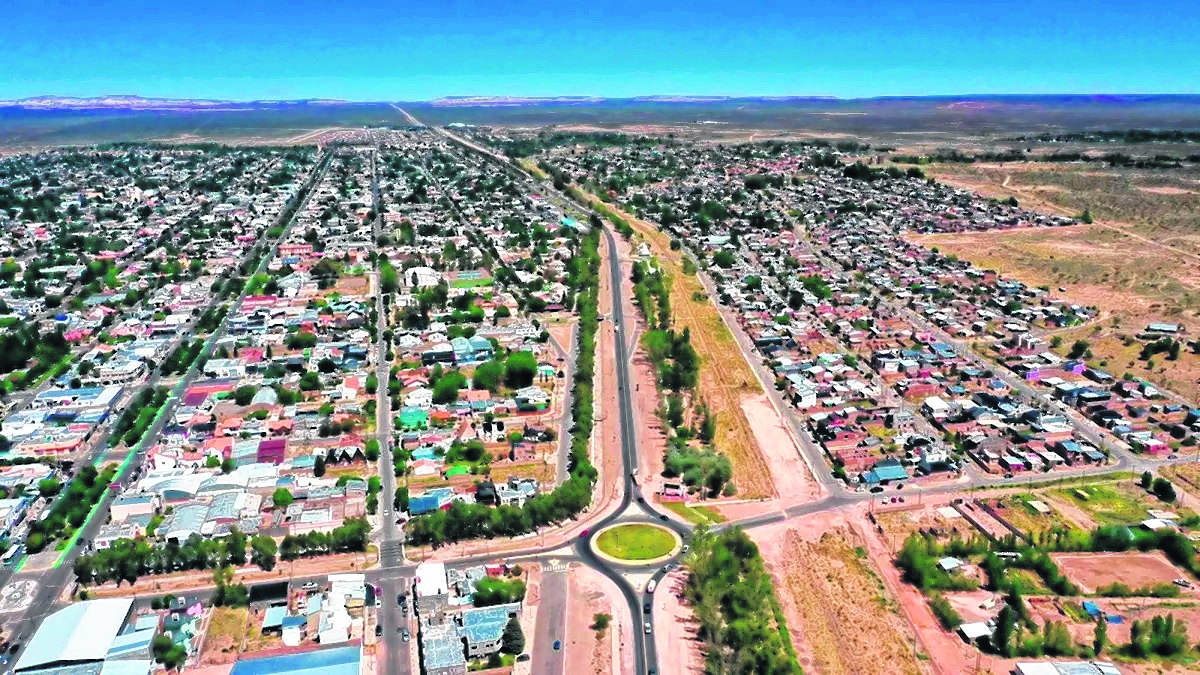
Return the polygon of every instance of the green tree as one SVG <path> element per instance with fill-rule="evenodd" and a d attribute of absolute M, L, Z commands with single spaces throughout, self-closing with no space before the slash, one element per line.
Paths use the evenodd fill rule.
<path fill-rule="evenodd" d="M 276 563 L 277 549 L 277 544 L 272 537 L 265 535 L 255 535 L 251 541 L 251 562 L 265 571 L 271 571 L 274 567 Z"/>
<path fill-rule="evenodd" d="M 234 399 L 236 404 L 240 406 L 246 406 L 250 404 L 257 392 L 257 388 L 250 385 L 245 385 L 237 388 L 234 393 Z"/>
<path fill-rule="evenodd" d="M 1153 474 L 1148 470 L 1143 472 L 1141 476 L 1141 480 L 1140 484 L 1142 488 L 1148 490 L 1151 488 L 1153 481 Z"/>
<path fill-rule="evenodd" d="M 511 617 L 506 625 L 502 637 L 502 642 L 501 651 L 506 654 L 515 655 L 519 654 L 524 650 L 525 640 L 520 623 L 516 617 Z"/>
<path fill-rule="evenodd" d="M 492 360 L 482 364 L 477 367 L 472 376 L 472 388 L 478 390 L 486 390 L 494 393 L 498 391 L 505 375 L 505 367 L 503 363 L 497 360 Z"/>
<path fill-rule="evenodd" d="M 533 383 L 537 373 L 537 362 L 532 352 L 522 351 L 510 355 L 505 362 L 505 381 L 508 386 L 515 389 L 529 386 Z"/>
<path fill-rule="evenodd" d="M 283 487 L 280 487 L 275 490 L 273 494 L 273 501 L 276 509 L 285 509 L 294 502 L 294 497 L 288 489 Z"/>
<path fill-rule="evenodd" d="M 1097 621 L 1095 627 L 1093 643 L 1093 651 L 1096 656 L 1100 656 L 1104 652 L 1108 645 L 1107 626 L 1107 621 L 1101 616 Z"/>
<path fill-rule="evenodd" d="M 40 495 L 44 498 L 48 498 L 58 494 L 62 487 L 61 483 L 55 478 L 47 478 L 38 482 L 38 490 Z"/>

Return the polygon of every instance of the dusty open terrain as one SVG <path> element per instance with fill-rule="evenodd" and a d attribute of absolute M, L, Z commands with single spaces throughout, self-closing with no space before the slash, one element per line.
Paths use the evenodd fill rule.
<path fill-rule="evenodd" d="M 568 581 L 570 593 L 566 654 L 566 669 L 572 675 L 605 675 L 610 673 L 633 674 L 634 660 L 631 631 L 638 625 L 630 615 L 628 606 L 613 582 L 596 571 L 581 565 L 575 565 L 570 568 Z M 592 628 L 596 614 L 608 614 L 611 618 L 609 625 L 602 632 Z"/>
<path fill-rule="evenodd" d="M 870 562 L 863 542 L 848 524 L 848 515 L 840 512 L 807 519 L 799 526 L 786 523 L 752 531 L 776 582 L 776 590 L 788 621 L 791 636 L 805 671 L 829 674 L 877 672 L 918 674 L 926 671 L 916 656 L 919 649 L 893 595 L 878 572 Z"/>
<path fill-rule="evenodd" d="M 1051 554 L 1064 574 L 1084 591 L 1090 593 L 1101 587 L 1118 581 L 1134 589 L 1161 583 L 1169 583 L 1174 579 L 1187 576 L 1160 553 L 1127 552 L 1123 553 L 1079 553 Z"/>
<path fill-rule="evenodd" d="M 780 505 L 784 508 L 813 501 L 820 498 L 820 487 L 813 478 L 797 444 L 785 426 L 785 422 L 773 407 L 767 393 L 742 398 L 742 412 L 747 420 L 769 466 Z"/>
<path fill-rule="evenodd" d="M 1150 321 L 1194 323 L 1200 309 L 1200 194 L 1194 170 L 1138 171 L 1079 165 L 1012 164 L 934 164 L 925 169 L 939 180 L 1000 198 L 1016 196 L 1024 207 L 1060 215 L 1079 215 L 1086 207 L 1097 221 L 1093 224 L 1059 228 L 1029 228 L 998 232 L 928 235 L 915 238 L 923 243 L 1036 286 L 1042 285 L 1076 303 L 1101 309 L 1100 322 L 1056 333 L 1063 339 L 1058 351 L 1065 353 L 1076 340 L 1084 339 L 1091 343 L 1092 361 L 1119 375 L 1128 372 L 1149 379 L 1192 400 L 1200 399 L 1200 357 L 1184 350 L 1177 362 L 1159 358 L 1152 364 L 1137 358 L 1141 343 L 1133 339 Z"/>
<path fill-rule="evenodd" d="M 715 307 L 708 299 L 696 301 L 697 294 L 708 296 L 697 276 L 682 273 L 682 252 L 671 251 L 669 237 L 661 232 L 651 223 L 634 218 L 608 205 L 604 207 L 617 211 L 651 247 L 671 282 L 671 305 L 674 311 L 674 323 L 677 330 L 690 329 L 692 344 L 700 359 L 699 395 L 710 407 L 717 421 L 716 447 L 729 455 L 733 465 L 733 481 L 741 498 L 772 497 L 774 489 L 769 469 L 740 404 L 744 396 L 761 393 L 761 388 L 745 358 L 731 358 L 731 354 L 740 353 L 737 343 Z"/>
<path fill-rule="evenodd" d="M 698 675 L 703 672 L 703 661 L 702 644 L 697 635 L 698 624 L 691 609 L 683 598 L 683 589 L 687 576 L 686 570 L 681 568 L 671 572 L 660 582 L 654 595 L 653 608 L 655 633 L 654 638 L 659 660 L 659 672 L 663 675 Z"/>

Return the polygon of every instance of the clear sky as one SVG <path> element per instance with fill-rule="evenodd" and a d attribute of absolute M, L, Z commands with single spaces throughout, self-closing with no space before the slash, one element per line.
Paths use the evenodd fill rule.
<path fill-rule="evenodd" d="M 353 100 L 419 100 L 451 95 L 512 95 L 516 96 L 685 94 L 862 96 L 1006 93 L 1200 93 L 1200 0 L 1160 0 L 1150 3 L 1127 0 L 956 0 L 684 1 L 522 2 L 471 0 L 420 3 L 348 0 L 6 0 L 0 3 L 0 96 L 137 94 L 147 96 L 243 99 L 270 98 L 337 98 Z"/>

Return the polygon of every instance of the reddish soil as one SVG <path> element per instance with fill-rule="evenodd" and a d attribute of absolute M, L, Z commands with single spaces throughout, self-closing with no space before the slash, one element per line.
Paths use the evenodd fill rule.
<path fill-rule="evenodd" d="M 659 672 L 663 675 L 698 675 L 703 672 L 702 644 L 697 635 L 698 624 L 691 609 L 683 598 L 683 590 L 687 575 L 686 570 L 680 568 L 669 573 L 659 584 L 654 595 L 653 608 L 655 634 L 654 638 L 659 660 Z"/>
<path fill-rule="evenodd" d="M 832 674 L 839 673 L 879 672 L 916 674 L 928 672 L 928 664 L 916 659 L 916 640 L 901 618 L 887 609 L 895 602 L 881 585 L 878 572 L 859 552 L 865 553 L 860 536 L 849 526 L 862 516 L 845 510 L 802 519 L 795 525 L 789 522 L 753 530 L 752 535 L 775 579 L 775 587 L 802 665 L 806 670 Z"/>
<path fill-rule="evenodd" d="M 632 675 L 635 667 L 631 631 L 637 627 L 619 590 L 614 583 L 593 569 L 580 565 L 572 565 L 568 580 L 572 607 L 568 612 L 567 650 L 566 655 L 567 672 L 573 675 L 619 673 L 623 675 Z M 610 624 L 602 632 L 591 629 L 596 614 L 607 614 L 611 616 Z"/>
<path fill-rule="evenodd" d="M 1084 592 L 1091 593 L 1100 587 L 1118 581 L 1134 589 L 1161 583 L 1169 583 L 1186 575 L 1171 563 L 1160 553 L 1127 552 L 1123 553 L 1064 553 L 1051 555 L 1065 575 L 1079 586 Z"/>
<path fill-rule="evenodd" d="M 366 554 L 344 554 L 302 559 L 291 562 L 280 562 L 271 572 L 265 572 L 253 565 L 235 570 L 233 583 L 243 583 L 250 585 L 289 579 L 295 577 L 302 578 L 342 572 L 362 571 L 376 564 L 378 560 L 377 552 Z M 133 585 L 122 584 L 118 586 L 113 582 L 87 588 L 90 598 L 113 597 L 136 597 L 140 595 L 156 595 L 208 589 L 213 587 L 212 571 L 206 570 L 143 577 Z"/>
<path fill-rule="evenodd" d="M 821 491 L 802 456 L 801 451 L 767 394 L 763 394 L 742 398 L 742 409 L 767 463 L 774 481 L 775 489 L 780 506 L 784 508 L 817 500 L 821 497 Z"/>

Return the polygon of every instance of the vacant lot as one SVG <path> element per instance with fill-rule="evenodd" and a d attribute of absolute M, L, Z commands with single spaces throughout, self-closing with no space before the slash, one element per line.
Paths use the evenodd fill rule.
<path fill-rule="evenodd" d="M 1097 223 L 1063 228 L 1032 228 L 996 232 L 919 236 L 920 242 L 1034 285 L 1065 289 L 1061 296 L 1081 305 L 1098 307 L 1103 314 L 1100 324 L 1060 332 L 1063 343 L 1059 350 L 1064 353 L 1076 339 L 1089 340 L 1096 364 L 1111 371 L 1145 377 L 1192 400 L 1200 399 L 1200 358 L 1185 349 L 1178 361 L 1167 363 L 1160 357 L 1153 366 L 1136 358 L 1141 346 L 1130 339 L 1152 321 L 1193 322 L 1200 311 L 1200 233 L 1195 226 L 1200 220 L 1200 176 L 1195 170 L 1139 171 L 1101 168 L 1095 165 L 987 164 L 961 165 L 939 164 L 928 167 L 927 172 L 946 182 L 1002 198 L 1016 196 L 1023 206 L 1054 214 L 1077 215 L 1088 208 Z"/>
<path fill-rule="evenodd" d="M 1174 510 L 1172 505 L 1162 502 L 1142 489 L 1131 481 L 1122 481 L 1105 484 L 1086 484 L 1075 487 L 1062 488 L 1050 491 L 1052 495 L 1067 502 L 1084 511 L 1100 525 L 1125 525 L 1136 524 L 1149 517 L 1148 509 Z"/>
<path fill-rule="evenodd" d="M 1004 519 L 1027 535 L 1034 532 L 1051 530 L 1057 528 L 1067 528 L 1074 527 L 1073 523 L 1067 519 L 1056 509 L 1054 504 L 1042 499 L 1040 495 L 1020 494 L 1012 494 L 982 501 L 992 508 Z M 1040 502 L 1051 510 L 1047 513 L 1043 513 L 1033 506 L 1030 502 Z"/>
<path fill-rule="evenodd" d="M 772 564 L 776 577 L 781 580 L 780 593 L 786 605 L 794 606 L 797 622 L 790 622 L 790 627 L 801 643 L 797 647 L 806 671 L 825 673 L 921 673 L 913 645 L 895 604 L 882 579 L 869 565 L 865 552 L 848 529 L 839 528 L 823 534 L 818 541 L 806 541 L 796 531 L 788 530 Z"/>
<path fill-rule="evenodd" d="M 249 627 L 249 610 L 245 608 L 236 608 L 218 607 L 212 609 L 212 616 L 204 639 L 200 661 L 200 665 L 215 665 L 231 663 L 236 660 Z"/>
<path fill-rule="evenodd" d="M 1085 592 L 1094 592 L 1099 588 L 1115 582 L 1120 582 L 1134 589 L 1168 582 L 1186 576 L 1160 553 L 1127 552 L 1123 553 L 1079 553 L 1051 554 L 1053 558 L 1065 575 Z"/>

